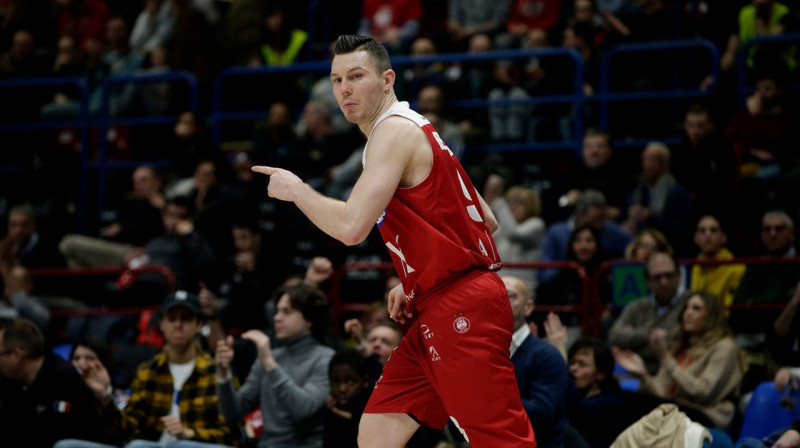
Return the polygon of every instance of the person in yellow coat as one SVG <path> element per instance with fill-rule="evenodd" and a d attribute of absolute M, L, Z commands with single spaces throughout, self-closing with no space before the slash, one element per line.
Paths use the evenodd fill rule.
<path fill-rule="evenodd" d="M 728 307 L 733 301 L 733 293 L 737 288 L 745 270 L 745 265 L 739 264 L 728 264 L 712 266 L 705 266 L 697 264 L 692 267 L 691 276 L 691 290 L 707 292 L 720 298 L 724 306 Z M 715 216 L 705 215 L 698 221 L 694 236 L 694 241 L 701 251 L 697 258 L 701 260 L 729 260 L 734 258 L 732 253 L 724 246 L 727 242 L 727 236 L 721 226 L 720 222 Z"/>

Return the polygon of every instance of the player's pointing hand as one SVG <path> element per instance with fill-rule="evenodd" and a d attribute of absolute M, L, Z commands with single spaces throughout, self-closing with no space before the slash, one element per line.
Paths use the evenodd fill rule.
<path fill-rule="evenodd" d="M 293 173 L 287 170 L 266 166 L 253 166 L 252 171 L 264 174 L 270 177 L 268 188 L 268 196 L 285 201 L 294 202 L 299 191 L 299 187 L 303 185 L 302 180 Z"/>

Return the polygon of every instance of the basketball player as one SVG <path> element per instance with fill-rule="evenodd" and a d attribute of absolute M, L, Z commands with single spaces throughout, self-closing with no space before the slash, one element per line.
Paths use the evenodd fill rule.
<path fill-rule="evenodd" d="M 346 203 L 320 195 L 290 171 L 257 165 L 253 170 L 270 176 L 268 196 L 295 203 L 318 228 L 348 245 L 358 244 L 366 238 L 376 222 L 402 281 L 388 296 L 389 317 L 407 326 L 407 332 L 389 360 L 361 419 L 358 438 L 360 448 L 402 447 L 421 424 L 442 429 L 451 418 L 474 448 L 529 448 L 535 446 L 533 431 L 521 403 L 509 354 L 513 318 L 504 284 L 495 272 L 501 265 L 490 233 L 497 228 L 496 220 L 452 153 L 428 121 L 396 98 L 393 87 L 396 78 L 385 47 L 369 37 L 343 35 L 337 39 L 330 76 L 336 99 L 347 120 L 358 125 L 368 139 L 363 158 L 364 169 Z"/>

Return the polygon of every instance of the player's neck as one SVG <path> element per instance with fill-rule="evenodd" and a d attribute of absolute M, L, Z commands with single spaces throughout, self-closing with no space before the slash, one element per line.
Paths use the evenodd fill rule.
<path fill-rule="evenodd" d="M 398 102 L 395 92 L 391 91 L 383 97 L 382 103 L 373 117 L 365 123 L 359 125 L 360 130 L 365 136 L 369 137 L 372 131 L 377 124 L 380 117 L 393 105 Z"/>

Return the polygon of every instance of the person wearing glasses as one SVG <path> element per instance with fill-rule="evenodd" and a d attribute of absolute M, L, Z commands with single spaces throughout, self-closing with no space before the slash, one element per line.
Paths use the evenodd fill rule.
<path fill-rule="evenodd" d="M 749 264 L 734 295 L 733 302 L 734 306 L 770 304 L 788 304 L 800 277 L 800 263 L 782 263 L 777 260 L 797 257 L 793 219 L 783 211 L 773 210 L 765 213 L 762 218 L 761 233 L 761 242 L 764 249 L 764 259 L 778 261 L 770 264 Z M 782 311 L 778 309 L 734 308 L 730 312 L 729 322 L 736 336 L 737 342 L 755 357 L 750 358 L 751 363 L 761 364 L 766 362 L 763 355 L 765 347 L 775 361 L 783 365 L 788 364 L 790 360 L 780 358 L 790 350 L 782 341 L 789 331 L 776 323 Z M 791 320 L 786 317 L 780 320 L 792 322 L 794 315 Z"/>
<path fill-rule="evenodd" d="M 649 372 L 655 373 L 659 365 L 659 359 L 649 346 L 649 342 L 653 337 L 663 340 L 671 335 L 678 323 L 678 315 L 683 305 L 682 291 L 680 287 L 681 277 L 676 261 L 671 255 L 664 252 L 654 252 L 647 261 L 645 268 L 645 277 L 650 294 L 627 305 L 609 330 L 609 341 L 611 345 L 635 352 L 641 356 Z"/>

